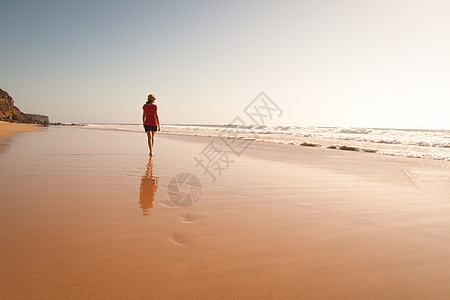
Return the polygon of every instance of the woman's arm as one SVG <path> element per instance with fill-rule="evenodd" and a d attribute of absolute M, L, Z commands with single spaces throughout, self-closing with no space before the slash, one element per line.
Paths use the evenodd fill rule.
<path fill-rule="evenodd" d="M 143 121 L 143 125 L 145 122 L 145 111 L 143 111 L 143 115 L 142 119 Z"/>
<path fill-rule="evenodd" d="M 155 115 L 157 120 L 158 127 L 158 131 L 160 131 L 160 124 L 159 117 L 157 111 L 155 111 Z"/>

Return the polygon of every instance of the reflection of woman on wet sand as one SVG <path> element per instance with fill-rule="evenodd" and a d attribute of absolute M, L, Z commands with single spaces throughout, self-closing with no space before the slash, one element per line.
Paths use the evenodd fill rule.
<path fill-rule="evenodd" d="M 153 207 L 153 203 L 155 195 L 158 185 L 158 177 L 153 177 L 153 169 L 152 171 L 153 166 L 152 157 L 150 157 L 147 166 L 146 175 L 141 177 L 140 194 L 140 199 L 139 204 L 143 211 L 143 216 L 147 217 L 150 215 L 150 211 Z"/>

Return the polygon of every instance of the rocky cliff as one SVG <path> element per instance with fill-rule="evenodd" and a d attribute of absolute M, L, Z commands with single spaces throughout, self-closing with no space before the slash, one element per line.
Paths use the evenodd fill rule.
<path fill-rule="evenodd" d="M 39 115 L 26 114 L 22 112 L 14 105 L 14 101 L 12 97 L 4 90 L 0 89 L 0 121 L 4 121 L 22 123 L 28 123 L 37 124 L 48 125 L 49 123 L 48 117 Z"/>
<path fill-rule="evenodd" d="M 29 117 L 30 117 L 38 121 L 45 123 L 49 123 L 49 117 L 44 115 L 32 114 L 27 113 L 26 115 Z"/>

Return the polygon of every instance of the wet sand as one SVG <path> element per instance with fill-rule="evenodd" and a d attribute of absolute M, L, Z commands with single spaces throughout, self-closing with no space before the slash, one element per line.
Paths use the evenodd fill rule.
<path fill-rule="evenodd" d="M 41 131 L 41 129 L 35 127 L 37 126 L 30 124 L 24 124 L 12 123 L 1 121 L 0 122 L 0 138 L 4 137 L 11 136 L 17 133 Z"/>
<path fill-rule="evenodd" d="M 0 240 L 0 299 L 7 299 L 138 299 L 142 298 L 189 299 L 231 298 L 242 299 L 448 299 L 450 291 L 450 162 L 415 159 L 296 146 L 253 143 L 238 157 L 228 150 L 229 167 L 213 182 L 195 161 L 211 140 L 206 138 L 158 135 L 154 158 L 149 161 L 144 133 L 122 132 L 60 127 L 52 127 L 41 133 L 26 133 L 0 140 L 7 144 L 0 153 Z M 194 206 L 175 207 L 168 196 L 169 181 L 183 171 L 197 176 L 202 186 L 201 197 Z"/>

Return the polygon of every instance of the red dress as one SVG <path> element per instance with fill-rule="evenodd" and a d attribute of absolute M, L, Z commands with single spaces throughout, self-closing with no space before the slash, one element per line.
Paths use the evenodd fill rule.
<path fill-rule="evenodd" d="M 151 104 L 153 105 L 149 105 L 145 104 L 143 107 L 144 112 L 145 114 L 145 118 L 144 125 L 154 126 L 158 126 L 157 120 L 156 117 L 157 105 Z"/>

